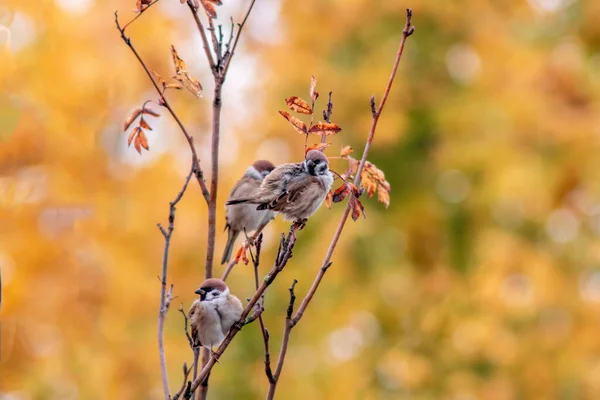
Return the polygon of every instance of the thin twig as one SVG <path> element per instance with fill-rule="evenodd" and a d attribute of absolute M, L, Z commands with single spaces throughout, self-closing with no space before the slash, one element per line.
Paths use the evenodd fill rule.
<path fill-rule="evenodd" d="M 205 53 L 208 62 L 212 73 L 216 76 L 217 70 L 215 66 L 215 62 L 212 55 L 208 40 L 206 36 L 205 29 L 198 15 L 197 10 L 189 0 L 187 3 L 190 10 L 192 14 L 202 40 Z"/>
<path fill-rule="evenodd" d="M 298 282 L 295 278 L 289 290 L 290 294 L 290 299 L 286 314 L 285 326 L 280 351 L 273 380 L 270 384 L 268 393 L 266 399 L 271 400 L 274 398 L 275 392 L 282 370 L 289 342 L 291 331 L 294 325 L 292 319 L 293 309 L 296 298 L 294 291 L 295 286 Z"/>
<path fill-rule="evenodd" d="M 124 42 L 131 50 L 145 71 L 160 97 L 160 104 L 166 108 L 177 123 L 187 140 L 192 154 L 192 160 L 195 166 L 195 175 L 201 189 L 203 195 L 208 204 L 210 195 L 204 179 L 204 175 L 193 141 L 193 137 L 188 132 L 170 105 L 163 93 L 154 79 L 150 71 L 133 45 L 129 37 L 125 35 L 124 29 L 120 26 L 117 12 L 115 12 L 115 20 L 116 26 L 119 31 Z"/>
<path fill-rule="evenodd" d="M 192 175 L 196 169 L 193 164 L 186 178 L 183 186 L 173 201 L 170 202 L 169 211 L 168 228 L 165 230 L 160 223 L 158 226 L 165 239 L 162 268 L 160 304 L 158 316 L 158 342 L 161 371 L 161 375 L 165 397 L 166 400 L 170 398 L 170 393 L 167 372 L 164 344 L 164 325 L 167 312 L 172 298 L 173 284 L 168 292 L 166 291 L 168 267 L 168 259 L 172 233 L 174 229 L 176 206 L 183 196 L 187 188 Z"/>
<path fill-rule="evenodd" d="M 329 123 L 331 122 L 331 117 L 333 108 L 332 97 L 332 93 L 330 90 L 328 97 L 327 109 L 323 111 L 323 117 L 326 122 Z M 325 143 L 327 134 L 323 134 L 321 138 L 321 143 Z"/>
<path fill-rule="evenodd" d="M 225 63 L 223 69 L 223 77 L 225 77 L 229 68 L 230 63 L 240 38 L 241 33 L 251 12 L 256 0 L 251 0 L 251 3 L 241 24 L 239 24 L 239 28 L 238 30 L 232 46 L 231 47 L 231 52 L 224 57 L 224 61 Z M 228 44 L 228 50 L 230 47 Z"/>
<path fill-rule="evenodd" d="M 122 27 L 123 31 L 125 31 L 127 27 L 133 23 L 136 20 L 152 6 L 161 0 L 156 0 L 151 3 L 147 5 L 147 7 L 142 10 L 140 10 L 136 16 Z"/>

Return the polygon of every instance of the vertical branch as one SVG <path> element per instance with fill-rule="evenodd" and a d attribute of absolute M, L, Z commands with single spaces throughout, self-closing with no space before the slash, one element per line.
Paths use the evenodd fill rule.
<path fill-rule="evenodd" d="M 181 190 L 170 204 L 169 211 L 169 222 L 167 230 L 159 222 L 158 227 L 163 235 L 165 242 L 163 257 L 161 281 L 161 285 L 160 304 L 158 316 L 158 342 L 161 372 L 161 377 L 166 400 L 170 400 L 170 392 L 167 373 L 166 360 L 164 345 L 164 326 L 166 315 L 172 299 L 173 285 L 171 285 L 170 289 L 167 293 L 166 287 L 167 283 L 168 263 L 168 259 L 172 234 L 174 229 L 176 206 L 183 196 L 186 190 L 192 175 L 195 171 L 195 165 L 193 164 Z"/>
<path fill-rule="evenodd" d="M 292 319 L 293 309 L 296 298 L 294 291 L 295 286 L 298 281 L 295 278 L 289 290 L 290 294 L 290 299 L 287 310 L 284 330 L 280 352 L 273 379 L 270 383 L 269 390 L 266 399 L 271 400 L 274 398 L 275 392 L 282 370 L 289 342 L 289 338 L 294 324 Z"/>

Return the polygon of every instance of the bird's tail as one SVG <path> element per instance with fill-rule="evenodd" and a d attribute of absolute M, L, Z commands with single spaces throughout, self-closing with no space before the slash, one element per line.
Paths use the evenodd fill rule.
<path fill-rule="evenodd" d="M 249 202 L 251 202 L 252 199 L 248 198 L 242 198 L 238 199 L 229 200 L 224 204 L 228 205 L 232 205 L 244 203 Z"/>
<path fill-rule="evenodd" d="M 229 263 L 235 243 L 240 233 L 240 231 L 234 230 L 230 228 L 229 227 L 228 234 L 228 238 L 224 251 L 221 261 L 221 264 Z"/>

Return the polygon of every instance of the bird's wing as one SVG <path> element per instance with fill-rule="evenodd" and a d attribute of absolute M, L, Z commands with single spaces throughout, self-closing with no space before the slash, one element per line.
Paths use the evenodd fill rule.
<path fill-rule="evenodd" d="M 226 222 L 225 226 L 224 231 L 231 228 L 229 221 L 229 207 L 228 201 L 234 201 L 242 199 L 243 200 L 247 200 L 249 196 L 255 195 L 259 187 L 261 182 L 255 179 L 247 177 L 245 177 L 238 181 L 231 191 L 227 200 L 226 205 Z"/>
<path fill-rule="evenodd" d="M 192 344 L 194 348 L 195 347 L 202 346 L 198 333 L 197 318 L 196 314 L 198 310 L 199 305 L 197 301 L 195 301 L 190 308 L 188 315 L 188 319 L 191 331 Z"/>
<path fill-rule="evenodd" d="M 300 179 L 293 179 L 288 182 L 283 192 L 279 194 L 279 196 L 267 203 L 260 204 L 257 209 L 268 209 L 278 211 L 285 207 L 289 203 L 293 202 L 305 191 L 315 185 L 321 185 L 317 177 L 309 175 L 305 175 Z"/>

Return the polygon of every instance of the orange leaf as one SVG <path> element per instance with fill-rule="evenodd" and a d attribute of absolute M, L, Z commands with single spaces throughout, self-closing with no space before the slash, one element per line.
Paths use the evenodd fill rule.
<path fill-rule="evenodd" d="M 140 127 L 150 130 L 152 130 L 152 129 L 148 123 L 142 118 L 140 120 Z"/>
<path fill-rule="evenodd" d="M 359 189 L 352 183 L 348 183 L 355 197 L 357 197 L 357 198 L 361 196 L 363 192 Z"/>
<path fill-rule="evenodd" d="M 317 99 L 319 97 L 319 93 L 316 90 L 317 79 L 313 76 L 311 76 L 311 82 L 309 91 L 309 95 L 314 105 L 314 103 Z"/>
<path fill-rule="evenodd" d="M 140 114 L 141 116 L 142 110 L 142 109 L 136 109 L 128 116 L 124 124 L 124 130 L 125 132 Z"/>
<path fill-rule="evenodd" d="M 327 194 L 325 200 L 325 204 L 327 208 L 331 208 L 332 198 L 333 195 L 330 189 Z"/>
<path fill-rule="evenodd" d="M 140 139 L 140 143 L 141 147 L 142 147 L 148 151 L 149 149 L 147 138 L 142 130 L 137 137 Z"/>
<path fill-rule="evenodd" d="M 194 78 L 186 71 L 182 71 L 175 75 L 174 79 L 181 83 L 185 89 L 186 89 L 198 98 L 202 97 L 202 87 L 198 80 Z"/>
<path fill-rule="evenodd" d="M 179 57 L 177 52 L 174 46 L 172 44 L 171 51 L 177 75 L 178 74 L 182 71 L 187 71 L 186 65 L 184 61 Z"/>
<path fill-rule="evenodd" d="M 332 197 L 332 201 L 335 203 L 341 202 L 351 191 L 351 189 L 349 185 L 345 183 L 342 184 L 342 185 L 335 190 Z"/>
<path fill-rule="evenodd" d="M 336 134 L 341 131 L 341 128 L 336 124 L 319 122 L 321 123 L 316 124 L 312 127 L 310 129 L 308 132 L 311 134 L 320 135 L 329 135 Z"/>
<path fill-rule="evenodd" d="M 181 90 L 185 87 L 184 86 L 180 81 L 176 80 L 173 82 L 167 83 L 165 87 L 166 88 L 171 88 L 179 90 Z"/>
<path fill-rule="evenodd" d="M 351 154 L 353 153 L 353 150 L 351 146 L 345 146 L 341 151 L 341 156 L 342 158 L 346 158 Z"/>
<path fill-rule="evenodd" d="M 303 114 L 312 114 L 313 112 L 310 106 L 307 102 L 300 98 L 296 96 L 292 96 L 285 99 L 286 105 L 293 111 Z"/>
<path fill-rule="evenodd" d="M 141 154 L 141 150 L 140 135 L 137 135 L 135 138 L 134 142 L 134 146 L 136 150 L 137 150 L 139 154 Z"/>
<path fill-rule="evenodd" d="M 144 108 L 143 113 L 146 114 L 156 117 L 158 117 L 161 115 L 151 109 L 147 108 Z"/>
<path fill-rule="evenodd" d="M 141 128 L 139 127 L 137 127 L 133 130 L 132 130 L 128 138 L 128 146 L 130 146 L 134 138 L 141 130 Z"/>
<path fill-rule="evenodd" d="M 213 4 L 208 0 L 201 0 L 201 2 L 208 17 L 213 19 L 217 17 L 216 9 L 215 8 Z"/>
<path fill-rule="evenodd" d="M 279 111 L 279 112 L 283 117 L 289 121 L 296 130 L 298 132 L 302 134 L 307 134 L 307 128 L 305 123 L 299 119 L 295 117 L 290 115 L 288 112 L 284 111 Z"/>
<path fill-rule="evenodd" d="M 206 0 L 216 5 L 220 5 L 219 6 L 223 4 L 221 0 Z"/>
<path fill-rule="evenodd" d="M 305 155 L 310 151 L 313 150 L 323 151 L 326 148 L 332 145 L 330 144 L 332 143 L 317 143 L 319 144 L 314 144 L 306 148 Z"/>
<path fill-rule="evenodd" d="M 382 187 L 379 187 L 378 194 L 378 199 L 381 203 L 385 204 L 386 208 L 388 208 L 390 203 L 390 199 L 389 192 Z"/>
<path fill-rule="evenodd" d="M 364 212 L 364 207 L 361 202 L 357 198 L 353 197 L 350 202 L 351 205 L 353 209 L 352 213 L 352 217 L 353 221 L 356 221 L 359 217 L 362 212 L 363 217 L 366 218 L 366 216 Z"/>

